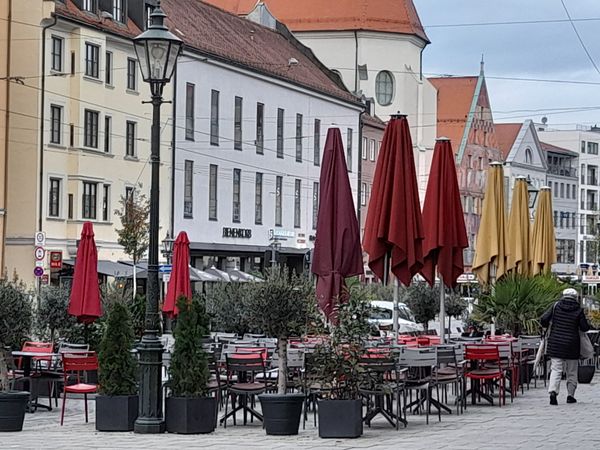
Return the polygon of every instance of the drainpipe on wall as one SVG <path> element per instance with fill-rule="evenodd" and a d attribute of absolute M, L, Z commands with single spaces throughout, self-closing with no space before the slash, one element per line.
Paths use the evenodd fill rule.
<path fill-rule="evenodd" d="M 6 74 L 7 78 L 6 83 L 6 100 L 5 123 L 4 174 L 4 178 L 3 182 L 4 186 L 3 204 L 4 212 L 2 236 L 3 242 L 1 243 L 0 256 L 1 265 L 2 271 L 5 266 L 5 246 L 7 225 L 6 212 L 8 193 L 7 195 L 8 187 L 8 155 L 9 141 L 10 119 L 10 83 L 9 79 L 11 74 L 10 69 L 12 38 L 12 0 L 10 0 L 8 7 L 7 40 L 7 53 Z"/>
<path fill-rule="evenodd" d="M 357 194 L 358 192 L 357 205 L 357 216 L 359 227 L 359 234 L 361 227 L 361 207 L 362 209 L 361 200 L 361 194 L 362 182 L 361 184 L 362 176 L 362 150 L 363 141 L 362 143 L 363 131 L 363 117 L 366 112 L 362 111 L 359 117 L 359 122 L 358 143 L 359 141 L 358 150 L 358 167 L 357 171 L 358 185 Z M 362 242 L 362 235 L 361 240 Z"/>
<path fill-rule="evenodd" d="M 175 177 L 176 169 L 175 171 L 176 155 L 176 134 L 177 126 L 176 117 L 177 83 L 178 63 L 175 67 L 172 86 L 173 86 L 172 104 L 172 133 L 171 178 L 171 199 L 170 218 L 169 229 L 171 236 L 175 236 L 174 229 L 175 199 Z"/>
<path fill-rule="evenodd" d="M 354 33 L 355 43 L 355 84 L 354 93 L 358 93 L 359 84 L 358 69 L 358 41 L 357 32 L 355 29 Z"/>
<path fill-rule="evenodd" d="M 45 70 L 46 56 L 46 31 L 57 24 L 57 16 L 51 18 L 52 22 L 42 27 L 42 58 L 41 69 L 42 73 L 41 80 L 41 92 L 40 123 L 40 149 L 39 164 L 40 168 L 39 177 L 39 198 L 38 221 L 38 231 L 43 231 L 43 203 L 44 165 L 44 141 L 45 107 L 45 88 L 46 74 Z"/>

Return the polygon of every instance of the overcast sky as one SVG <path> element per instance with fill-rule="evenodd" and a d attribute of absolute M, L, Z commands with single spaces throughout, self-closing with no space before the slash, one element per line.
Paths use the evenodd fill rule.
<path fill-rule="evenodd" d="M 479 71 L 479 63 L 484 53 L 486 80 L 496 122 L 517 122 L 529 118 L 539 121 L 543 116 L 548 117 L 550 125 L 560 128 L 574 128 L 575 124 L 600 124 L 600 74 L 587 56 L 575 33 L 559 0 L 413 0 L 431 42 L 424 52 L 424 73 L 431 74 L 476 75 Z M 600 0 L 563 0 L 595 64 L 600 67 Z M 580 81 L 598 84 L 583 84 L 536 82 L 494 79 L 493 77 L 508 77 Z M 494 22 L 543 21 L 564 20 L 566 22 L 470 26 L 444 26 L 455 24 L 475 24 Z M 579 111 L 564 111 L 567 109 L 579 109 Z M 581 108 L 591 108 L 585 112 Z"/>

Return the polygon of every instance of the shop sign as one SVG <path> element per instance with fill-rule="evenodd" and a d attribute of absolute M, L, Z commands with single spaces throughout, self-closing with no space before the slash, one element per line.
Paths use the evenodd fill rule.
<path fill-rule="evenodd" d="M 294 238 L 295 236 L 295 232 L 290 230 L 278 229 L 269 229 L 268 234 L 269 232 L 269 239 L 274 240 L 272 239 L 286 240 L 289 238 Z"/>
<path fill-rule="evenodd" d="M 61 269 L 62 267 L 62 251 L 51 251 L 50 254 L 50 268 L 55 269 Z"/>
<path fill-rule="evenodd" d="M 250 239 L 252 236 L 252 230 L 250 229 L 223 227 L 222 232 L 222 237 L 227 238 L 241 238 Z"/>

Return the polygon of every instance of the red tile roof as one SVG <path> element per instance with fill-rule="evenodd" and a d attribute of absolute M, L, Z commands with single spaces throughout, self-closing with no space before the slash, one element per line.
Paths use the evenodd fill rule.
<path fill-rule="evenodd" d="M 468 77 L 453 77 L 427 78 L 437 90 L 437 133 L 438 137 L 447 137 L 451 140 L 452 148 L 458 153 L 463 136 L 478 80 L 476 76 Z"/>
<path fill-rule="evenodd" d="M 578 156 L 578 153 L 571 150 L 556 146 L 548 143 L 542 142 L 540 142 L 542 150 L 545 151 L 563 154 L 571 156 Z"/>
<path fill-rule="evenodd" d="M 98 29 L 104 31 L 130 38 L 140 35 L 141 31 L 131 19 L 127 18 L 126 25 L 110 19 L 103 19 L 93 13 L 82 11 L 70 0 L 64 0 L 64 3 L 59 1 L 55 1 L 55 15 L 64 18 L 76 21 Z"/>
<path fill-rule="evenodd" d="M 495 131 L 497 139 L 498 145 L 502 153 L 504 160 L 506 160 L 523 125 L 522 123 L 504 123 L 500 124 L 495 124 Z"/>
<path fill-rule="evenodd" d="M 373 116 L 366 113 L 362 115 L 362 120 L 365 125 L 377 128 L 382 130 L 385 129 L 386 123 L 377 116 Z"/>
<path fill-rule="evenodd" d="M 416 35 L 425 41 L 430 42 L 424 30 L 412 0 L 263 0 L 274 16 L 289 27 L 293 31 L 331 31 L 364 30 Z M 204 0 L 238 15 L 245 15 L 252 11 L 259 0 Z"/>

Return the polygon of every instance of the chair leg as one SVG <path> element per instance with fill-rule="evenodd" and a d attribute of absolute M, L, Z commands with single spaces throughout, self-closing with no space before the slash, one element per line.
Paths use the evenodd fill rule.
<path fill-rule="evenodd" d="M 61 426 L 63 425 L 64 419 L 65 408 L 66 398 L 67 395 L 66 392 L 63 392 L 63 398 L 61 414 Z"/>
<path fill-rule="evenodd" d="M 85 422 L 88 423 L 88 408 L 87 397 L 87 393 L 84 394 L 85 410 Z"/>

